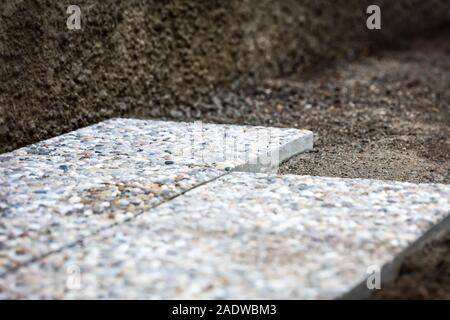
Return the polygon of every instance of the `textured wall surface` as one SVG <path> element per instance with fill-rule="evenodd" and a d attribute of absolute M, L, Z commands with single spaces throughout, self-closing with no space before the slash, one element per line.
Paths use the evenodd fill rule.
<path fill-rule="evenodd" d="M 287 0 L 283 1 L 263 0 L 198 0 L 149 1 L 139 0 L 68 1 L 46 0 L 1 0 L 0 5 L 0 151 L 5 151 L 68 131 L 113 116 L 128 116 L 151 117 L 169 116 L 174 107 L 194 101 L 196 97 L 239 77 L 249 75 L 257 77 L 298 72 L 306 68 L 342 57 L 357 55 L 374 43 L 400 43 L 411 35 L 437 26 L 449 20 L 450 0 L 420 1 L 405 0 L 393 1 L 369 1 L 381 5 L 383 17 L 382 31 L 368 32 L 365 26 L 367 1 L 347 0 Z M 82 31 L 70 31 L 66 29 L 66 6 L 77 3 L 82 9 Z"/>

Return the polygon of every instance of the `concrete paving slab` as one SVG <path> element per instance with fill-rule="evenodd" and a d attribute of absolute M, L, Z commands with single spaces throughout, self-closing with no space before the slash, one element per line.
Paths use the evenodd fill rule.
<path fill-rule="evenodd" d="M 416 184 L 370 180 L 298 176 L 280 176 L 237 172 L 229 174 L 190 191 L 128 222 L 90 237 L 77 246 L 42 259 L 6 276 L 0 283 L 5 298 L 121 298 L 196 299 L 203 298 L 228 299 L 300 299 L 335 298 L 343 296 L 367 277 L 367 271 L 379 268 L 388 263 L 431 228 L 450 214 L 450 185 Z"/>
<path fill-rule="evenodd" d="M 93 156 L 100 158 L 111 157 L 120 158 L 133 156 L 147 161 L 149 165 L 186 165 L 207 166 L 222 170 L 263 171 L 271 171 L 276 170 L 279 164 L 284 160 L 313 147 L 313 135 L 311 131 L 285 128 L 208 124 L 197 122 L 192 123 L 165 121 L 128 119 L 113 119 L 38 143 L 20 150 L 29 154 L 56 156 L 82 159 Z"/>
<path fill-rule="evenodd" d="M 135 216 L 189 189 L 218 177 L 228 171 L 239 169 L 252 169 L 271 168 L 284 158 L 312 147 L 312 132 L 288 129 L 210 125 L 126 119 L 113 119 L 50 139 L 0 156 L 0 274 L 61 248 L 97 231 Z M 269 163 L 260 163 L 261 155 L 274 155 Z"/>

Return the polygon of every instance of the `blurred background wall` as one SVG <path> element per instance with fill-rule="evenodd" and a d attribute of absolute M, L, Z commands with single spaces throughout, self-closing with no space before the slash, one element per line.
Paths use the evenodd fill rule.
<path fill-rule="evenodd" d="M 403 47 L 411 37 L 435 30 L 450 22 L 450 0 L 380 0 L 376 1 L 338 0 L 197 0 L 150 1 L 140 0 L 67 1 L 53 0 L 0 0 L 0 153 L 108 118 L 120 116 L 155 117 L 170 117 L 172 108 L 181 104 L 188 104 L 215 87 L 225 85 L 236 78 L 274 76 L 284 74 L 298 74 L 305 70 L 340 59 L 356 58 L 383 47 Z M 369 4 L 379 4 L 382 12 L 382 31 L 368 31 L 366 27 L 366 9 Z M 66 27 L 66 9 L 71 3 L 81 7 L 82 31 L 69 31 Z"/>

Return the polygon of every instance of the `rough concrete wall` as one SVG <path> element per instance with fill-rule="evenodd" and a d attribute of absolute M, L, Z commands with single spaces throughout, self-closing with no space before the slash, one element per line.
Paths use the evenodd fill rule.
<path fill-rule="evenodd" d="M 174 0 L 170 1 L 152 0 L 104 0 L 100 1 L 84 0 L 71 1 L 49 0 L 2 0 L 0 4 L 0 151 L 6 151 L 113 116 L 131 116 L 152 117 L 167 116 L 180 105 L 192 102 L 197 97 L 240 76 L 251 75 L 258 77 L 293 72 L 347 55 L 354 55 L 366 48 L 374 33 L 370 36 L 365 27 L 366 1 L 348 0 L 226 0 Z M 450 5 L 447 0 L 417 1 L 402 0 L 396 1 L 380 0 L 383 14 L 383 31 L 377 34 L 376 39 L 391 39 L 438 25 L 446 20 Z M 70 31 L 66 29 L 66 6 L 77 3 L 82 9 L 82 31 Z"/>

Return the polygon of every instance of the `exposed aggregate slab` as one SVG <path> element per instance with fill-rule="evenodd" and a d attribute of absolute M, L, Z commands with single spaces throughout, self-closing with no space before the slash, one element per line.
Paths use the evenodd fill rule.
<path fill-rule="evenodd" d="M 245 299 L 302 298 L 311 299 L 340 297 L 366 278 L 367 267 L 375 265 L 381 267 L 450 213 L 450 185 L 414 184 L 385 181 L 298 176 L 282 176 L 242 173 L 231 173 L 161 205 L 131 221 L 87 239 L 83 244 L 33 263 L 8 276 L 0 282 L 4 298 L 144 298 L 175 299 L 221 298 Z M 75 267 L 81 271 L 80 286 L 77 290 L 68 289 L 67 284 L 70 279 L 67 271 Z"/>
<path fill-rule="evenodd" d="M 225 170 L 274 168 L 282 159 L 312 147 L 312 133 L 303 130 L 188 123 L 125 119 L 113 119 L 50 139 L 0 156 L 0 275 L 31 260 L 61 248 L 101 229 L 133 217 L 187 190 L 224 174 Z M 269 162 L 258 161 L 266 154 L 270 155 Z"/>
<path fill-rule="evenodd" d="M 61 162 L 54 156 L 31 160 L 32 165 L 28 166 L 22 161 L 13 166 L 10 162 L 7 170 L 1 170 L 8 178 L 7 182 L 0 185 L 2 189 L 1 198 L 0 245 L 0 274 L 11 268 L 16 267 L 32 259 L 58 249 L 98 230 L 123 221 L 141 213 L 199 184 L 219 176 L 223 172 L 210 168 L 201 168 L 182 166 L 172 166 L 166 169 L 159 166 L 149 167 L 144 163 L 131 159 L 111 162 L 106 161 L 72 164 L 65 173 L 58 169 Z"/>
<path fill-rule="evenodd" d="M 188 123 L 182 122 L 128 119 L 112 119 L 20 149 L 19 150 L 28 154 L 59 156 L 82 159 L 94 156 L 101 158 L 131 156 L 146 160 L 149 165 L 161 165 L 166 164 L 206 166 L 224 170 L 233 170 L 238 169 L 260 171 L 276 170 L 281 161 L 313 147 L 313 135 L 311 131 L 285 128 L 278 128 L 253 126 L 206 124 L 199 122 Z"/>

